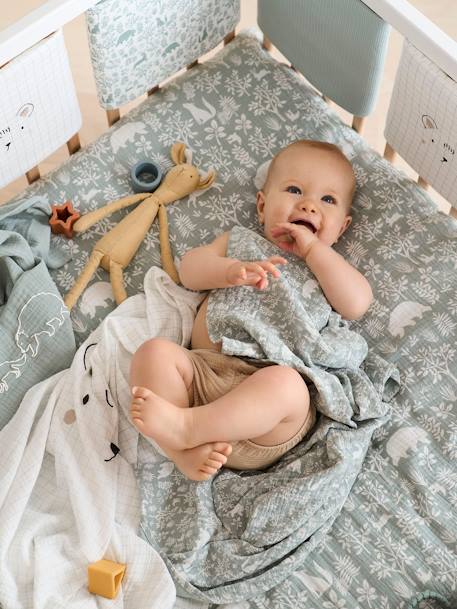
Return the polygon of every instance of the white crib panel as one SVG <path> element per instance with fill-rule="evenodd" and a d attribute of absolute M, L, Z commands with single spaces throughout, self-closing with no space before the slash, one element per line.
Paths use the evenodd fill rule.
<path fill-rule="evenodd" d="M 387 117 L 385 136 L 387 141 L 411 166 L 427 182 L 453 205 L 457 208 L 457 84 L 409 42 L 405 40 Z"/>
<path fill-rule="evenodd" d="M 15 179 L 36 165 L 68 140 L 81 127 L 81 116 L 63 38 L 62 32 L 58 31 L 42 41 L 4 66 L 0 71 L 0 188 Z"/>

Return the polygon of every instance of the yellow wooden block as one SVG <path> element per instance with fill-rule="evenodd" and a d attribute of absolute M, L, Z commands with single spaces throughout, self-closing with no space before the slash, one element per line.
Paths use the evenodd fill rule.
<path fill-rule="evenodd" d="M 109 599 L 115 598 L 119 590 L 120 585 L 125 573 L 126 565 L 103 559 L 88 565 L 88 588 L 91 593 L 102 596 Z"/>

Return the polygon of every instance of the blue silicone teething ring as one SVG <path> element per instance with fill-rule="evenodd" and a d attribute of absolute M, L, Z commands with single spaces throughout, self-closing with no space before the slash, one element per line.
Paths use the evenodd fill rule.
<path fill-rule="evenodd" d="M 156 190 L 160 183 L 163 177 L 162 171 L 159 165 L 151 161 L 140 161 L 131 168 L 130 175 L 133 189 L 135 193 L 146 192 L 152 192 Z"/>

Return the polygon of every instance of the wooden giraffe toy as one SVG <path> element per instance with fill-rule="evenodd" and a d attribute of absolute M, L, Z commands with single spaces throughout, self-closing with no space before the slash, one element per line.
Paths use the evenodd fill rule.
<path fill-rule="evenodd" d="M 179 283 L 179 278 L 173 261 L 169 239 L 166 205 L 178 200 L 197 190 L 205 189 L 211 186 L 215 178 L 215 173 L 211 172 L 203 181 L 196 167 L 185 162 L 185 145 L 178 142 L 171 147 L 171 157 L 175 165 L 166 175 L 159 187 L 154 193 L 140 193 L 117 200 L 83 216 L 73 225 L 74 233 L 82 233 L 102 219 L 119 210 L 142 201 L 135 209 L 122 219 L 120 223 L 97 242 L 82 273 L 64 299 L 66 305 L 70 310 L 75 304 L 99 266 L 108 271 L 116 303 L 119 304 L 128 297 L 123 282 L 123 271 L 133 258 L 157 215 L 159 219 L 159 229 L 162 265 L 164 269 L 176 283 Z"/>

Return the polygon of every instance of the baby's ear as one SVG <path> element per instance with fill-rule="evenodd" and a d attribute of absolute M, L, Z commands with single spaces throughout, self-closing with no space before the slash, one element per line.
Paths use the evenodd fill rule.
<path fill-rule="evenodd" d="M 344 220 L 338 236 L 338 238 L 345 232 L 351 223 L 352 221 L 352 217 L 350 216 L 346 216 Z"/>
<path fill-rule="evenodd" d="M 264 212 L 265 200 L 265 196 L 263 191 L 258 191 L 257 194 L 256 200 L 256 204 L 258 215 L 259 221 L 262 225 L 264 221 Z"/>

